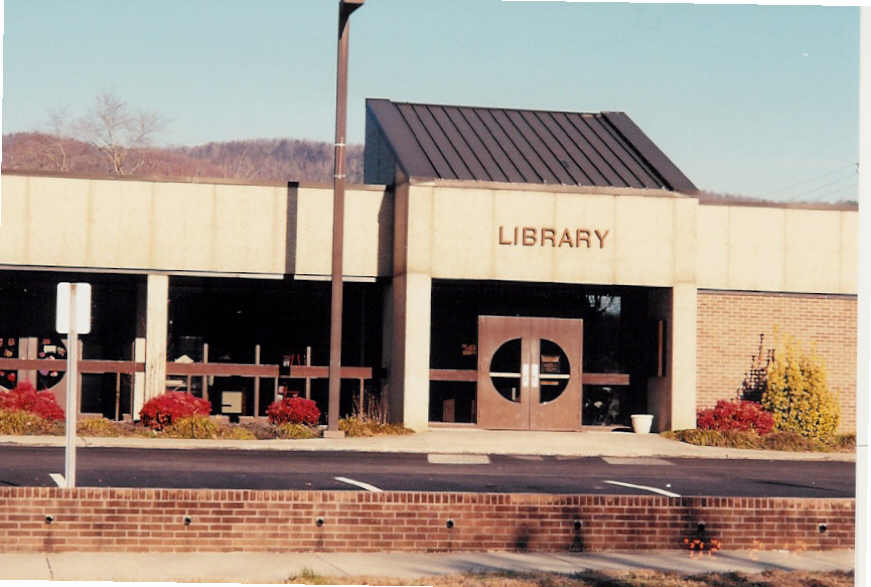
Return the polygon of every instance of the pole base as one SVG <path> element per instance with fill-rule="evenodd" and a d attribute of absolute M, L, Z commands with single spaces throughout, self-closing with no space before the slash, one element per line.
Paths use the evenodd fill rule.
<path fill-rule="evenodd" d="M 322 432 L 322 438 L 345 438 L 345 432 L 341 430 L 334 430 L 324 429 Z"/>

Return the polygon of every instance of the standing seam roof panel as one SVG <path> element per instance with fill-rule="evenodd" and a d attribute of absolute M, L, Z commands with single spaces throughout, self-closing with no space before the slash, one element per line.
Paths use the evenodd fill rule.
<path fill-rule="evenodd" d="M 639 173 L 638 178 L 647 187 L 659 188 L 665 185 L 665 182 L 654 172 L 650 168 L 639 154 L 633 149 L 625 147 L 627 142 L 621 133 L 612 125 L 608 119 L 600 115 L 597 119 L 601 127 L 612 139 L 616 144 L 620 145 L 622 150 L 625 154 L 622 158 L 628 162 L 634 162 L 637 167 Z"/>
<path fill-rule="evenodd" d="M 525 119 L 522 112 L 518 111 L 507 111 L 506 116 L 512 121 L 516 128 L 530 145 L 535 153 L 546 167 L 557 179 L 560 184 L 567 185 L 575 184 L 576 182 L 570 175 L 565 167 L 558 159 L 536 130 L 535 126 Z"/>
<path fill-rule="evenodd" d="M 484 177 L 492 181 L 508 181 L 507 177 L 480 138 L 477 133 L 463 115 L 462 109 L 456 108 L 446 109 L 446 114 L 454 124 L 456 129 L 465 140 L 467 145 L 472 151 L 483 167 L 485 171 Z"/>
<path fill-rule="evenodd" d="M 402 116 L 396 105 L 387 100 L 379 99 L 371 99 L 366 102 L 373 123 L 384 136 L 399 166 L 407 176 L 414 176 L 423 177 L 434 176 L 436 172 L 416 138 Z M 367 125 L 371 119 L 367 115 Z"/>
<path fill-rule="evenodd" d="M 529 143 L 523 136 L 503 110 L 498 109 L 491 112 L 494 120 L 509 138 L 531 168 L 534 175 L 539 176 L 541 182 L 551 184 L 561 183 L 556 176 L 543 162 Z"/>
<path fill-rule="evenodd" d="M 492 134 L 496 142 L 521 175 L 524 182 L 533 183 L 542 183 L 543 178 L 537 175 L 536 173 L 495 119 L 491 111 L 482 109 L 473 109 L 482 121 L 485 126 Z"/>
<path fill-rule="evenodd" d="M 571 155 L 567 152 L 556 138 L 547 123 L 545 113 L 537 113 L 529 111 L 521 111 L 521 115 L 531 128 L 538 136 L 548 150 L 571 178 L 568 184 L 587 185 L 594 183 L 592 176 L 586 173 L 577 163 Z"/>
<path fill-rule="evenodd" d="M 453 146 L 456 151 L 470 172 L 470 179 L 485 177 L 492 179 L 479 161 L 473 149 L 468 146 L 463 138 L 463 134 L 458 129 L 442 107 L 438 106 L 430 106 L 430 112 L 437 123 Z"/>
<path fill-rule="evenodd" d="M 417 140 L 439 177 L 452 178 L 456 177 L 449 165 L 433 141 L 431 137 L 417 117 L 411 105 L 401 104 L 397 104 L 398 107 L 406 123 L 411 129 Z"/>
<path fill-rule="evenodd" d="M 435 119 L 432 114 L 429 106 L 423 105 L 413 107 L 415 112 L 438 148 L 452 169 L 456 179 L 473 179 L 473 176 L 456 150 L 453 145 Z"/>
<path fill-rule="evenodd" d="M 554 121 L 557 123 L 566 135 L 591 163 L 605 180 L 604 185 L 627 186 L 626 183 L 613 167 L 602 155 L 583 135 L 580 131 L 569 119 L 566 113 L 559 112 L 553 114 Z"/>
<path fill-rule="evenodd" d="M 629 187 L 641 187 L 641 184 L 623 161 L 612 151 L 601 137 L 595 131 L 591 122 L 592 117 L 568 114 L 567 118 L 575 127 L 579 132 L 596 150 L 620 178 L 624 186 Z"/>
<path fill-rule="evenodd" d="M 545 113 L 541 117 L 542 122 L 547 128 L 555 140 L 573 163 L 577 165 L 592 185 L 606 185 L 607 181 L 597 168 L 566 133 L 556 120 L 554 113 Z"/>
<path fill-rule="evenodd" d="M 385 141 L 396 157 L 396 163 L 409 177 L 458 179 L 468 181 L 504 181 L 515 183 L 609 186 L 642 189 L 666 189 L 691 194 L 699 193 L 697 188 L 624 112 L 588 113 L 551 112 L 526 109 L 484 108 L 427 104 L 395 103 L 388 100 L 367 100 L 367 135 L 380 146 Z M 375 125 L 382 133 L 369 133 L 369 124 Z"/>
<path fill-rule="evenodd" d="M 524 177 L 500 146 L 491 132 L 487 128 L 485 123 L 475 110 L 471 108 L 461 107 L 459 111 L 475 133 L 477 138 L 482 142 L 493 159 L 509 182 L 521 182 L 525 181 Z"/>
<path fill-rule="evenodd" d="M 616 139 L 609 128 L 604 124 L 600 118 L 596 117 L 586 121 L 590 127 L 618 159 L 624 163 L 631 173 L 636 186 L 634 187 L 658 187 L 655 183 L 650 181 L 650 177 L 638 164 L 637 160 L 629 155 L 622 147 Z"/>

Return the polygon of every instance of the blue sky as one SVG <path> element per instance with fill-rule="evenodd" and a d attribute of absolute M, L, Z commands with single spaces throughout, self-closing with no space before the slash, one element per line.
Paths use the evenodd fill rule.
<path fill-rule="evenodd" d="M 408 101 L 582 111 L 624 110 L 700 188 L 779 199 L 856 199 L 858 148 L 858 8 L 818 7 L 597 4 L 484 0 L 369 0 L 352 17 L 348 141 L 363 142 L 365 97 L 379 97 Z M 336 0 L 152 0 L 145 2 L 98 0 L 5 0 L 3 132 L 47 129 L 48 111 L 65 106 L 74 114 L 84 113 L 100 91 L 112 91 L 135 107 L 158 111 L 172 120 L 158 143 L 187 145 L 242 138 L 288 137 L 332 140 L 334 128 Z"/>

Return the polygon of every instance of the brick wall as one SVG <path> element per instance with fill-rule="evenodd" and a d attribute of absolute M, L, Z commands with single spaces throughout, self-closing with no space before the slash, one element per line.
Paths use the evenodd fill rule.
<path fill-rule="evenodd" d="M 841 432 L 853 432 L 856 426 L 855 394 L 856 390 L 857 301 L 855 296 L 800 294 L 770 294 L 698 290 L 697 348 L 697 406 L 701 408 L 713 406 L 717 400 L 734 398 L 751 363 L 751 356 L 757 353 L 760 334 L 765 333 L 765 347 L 773 346 L 773 329 L 776 324 L 782 333 L 793 334 L 808 350 L 813 343 L 826 364 L 829 387 L 838 395 L 841 408 Z"/>
<path fill-rule="evenodd" d="M 831 549 L 854 548 L 854 499 L 828 499 L 562 495 L 323 491 L 290 491 L 0 487 L 0 552 L 117 551 L 484 551 L 489 550 L 580 551 L 689 548 L 695 538 L 709 545 L 718 540 L 722 549 Z"/>

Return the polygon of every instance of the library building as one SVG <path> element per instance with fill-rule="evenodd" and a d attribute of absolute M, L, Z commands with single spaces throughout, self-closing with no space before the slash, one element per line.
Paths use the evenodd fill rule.
<path fill-rule="evenodd" d="M 82 413 L 136 419 L 144 402 L 168 390 L 182 390 L 210 399 L 214 412 L 242 419 L 264 417 L 269 403 L 288 394 L 315 399 L 323 415 L 374 410 L 416 431 L 441 426 L 519 430 L 571 430 L 628 425 L 631 414 L 652 414 L 654 431 L 695 427 L 697 409 L 740 396 L 748 375 L 767 355 L 776 331 L 791 335 L 826 362 L 829 386 L 840 400 L 842 432 L 855 431 L 858 212 L 856 206 L 765 203 L 707 197 L 624 112 L 580 113 L 423 104 L 371 99 L 366 101 L 364 184 L 347 186 L 343 232 L 342 384 L 339 405 L 330 405 L 328 385 L 333 188 L 291 181 L 281 184 L 244 184 L 233 180 L 109 178 L 17 172 L 3 173 L 0 224 L 0 386 L 8 389 L 25 380 L 65 401 L 67 340 L 54 330 L 57 283 L 91 283 L 91 331 L 80 337 L 79 406 Z"/>

